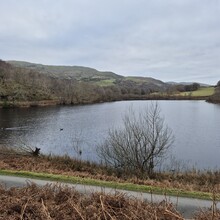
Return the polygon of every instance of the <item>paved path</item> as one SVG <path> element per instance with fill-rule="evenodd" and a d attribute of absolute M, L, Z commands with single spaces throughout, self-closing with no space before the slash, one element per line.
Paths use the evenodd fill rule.
<path fill-rule="evenodd" d="M 212 201 L 195 199 L 187 198 L 183 198 L 179 197 L 179 198 L 171 196 L 166 196 L 166 198 L 162 195 L 152 195 L 148 193 L 144 193 L 122 190 L 117 190 L 109 188 L 104 187 L 92 186 L 77 184 L 62 183 L 63 185 L 67 185 L 71 187 L 73 187 L 77 190 L 84 193 L 99 192 L 111 193 L 115 194 L 115 191 L 125 193 L 126 196 L 133 197 L 144 200 L 156 202 L 160 202 L 166 199 L 168 201 L 173 203 L 176 207 L 179 212 L 183 214 L 184 218 L 191 218 L 194 212 L 204 208 L 210 208 L 212 205 Z M 28 178 L 9 176 L 0 175 L 0 182 L 8 188 L 13 187 L 20 187 L 24 186 L 29 182 L 33 182 L 37 184 L 38 185 L 42 186 L 46 184 L 57 183 L 53 181 L 40 180 Z M 218 202 L 217 207 L 220 208 L 220 204 Z"/>

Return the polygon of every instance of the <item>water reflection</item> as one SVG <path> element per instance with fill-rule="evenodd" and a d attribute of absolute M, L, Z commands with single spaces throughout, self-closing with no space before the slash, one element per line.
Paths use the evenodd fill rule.
<path fill-rule="evenodd" d="M 40 147 L 44 153 L 61 154 L 59 155 L 68 154 L 72 156 L 79 156 L 74 149 L 74 142 L 77 138 L 81 140 L 82 152 L 82 159 L 98 160 L 95 150 L 97 144 L 101 142 L 106 136 L 109 128 L 121 126 L 122 122 L 122 116 L 131 104 L 136 111 L 145 108 L 151 101 L 124 101 L 120 102 L 107 103 L 83 106 L 63 106 L 36 108 L 18 109 L 0 109 L 0 143 L 8 143 L 14 146 L 21 141 L 35 147 Z M 220 148 L 220 106 L 207 103 L 203 101 L 159 101 L 161 109 L 161 113 L 165 118 L 166 123 L 172 128 L 175 136 L 175 142 L 172 151 L 176 158 L 181 160 L 188 161 L 200 168 L 220 168 L 219 162 Z"/>

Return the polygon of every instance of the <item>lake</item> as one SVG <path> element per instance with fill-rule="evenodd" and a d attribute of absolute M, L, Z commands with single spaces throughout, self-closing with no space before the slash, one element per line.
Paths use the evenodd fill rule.
<path fill-rule="evenodd" d="M 104 140 L 110 128 L 116 128 L 122 125 L 122 117 L 130 106 L 133 106 L 134 110 L 138 111 L 145 108 L 151 101 L 122 101 L 117 102 L 78 106 L 60 106 L 33 108 L 15 109 L 0 109 L 0 128 L 5 128 L 0 130 L 0 143 L 7 144 L 14 146 L 24 144 L 35 147 L 40 147 L 43 153 L 61 155 L 68 154 L 75 157 L 79 156 L 73 146 L 80 145 L 82 153 L 82 159 L 96 161 L 99 159 L 96 154 L 96 146 Z M 169 153 L 173 155 L 180 164 L 194 166 L 200 169 L 220 169 L 220 105 L 211 104 L 204 101 L 158 101 L 161 110 L 161 114 L 165 119 L 166 124 L 172 129 L 175 137 L 175 141 Z"/>

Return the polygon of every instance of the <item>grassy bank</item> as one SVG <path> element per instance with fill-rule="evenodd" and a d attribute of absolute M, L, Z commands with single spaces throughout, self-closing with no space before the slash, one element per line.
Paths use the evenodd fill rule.
<path fill-rule="evenodd" d="M 40 101 L 0 101 L 0 108 L 22 108 L 33 107 L 50 106 L 57 105 L 59 104 L 59 100 L 42 100 Z"/>
<path fill-rule="evenodd" d="M 180 94 L 181 96 L 185 96 L 200 97 L 207 97 L 213 95 L 215 91 L 215 88 L 213 87 L 202 87 L 198 89 L 198 90 L 190 92 L 181 92 Z"/>
<path fill-rule="evenodd" d="M 74 159 L 67 156 L 60 157 L 58 156 L 39 156 L 41 157 L 24 156 L 12 154 L 3 153 L 0 153 L 0 174 L 14 175 L 44 179 L 74 183 L 92 185 L 137 191 L 180 196 L 199 198 L 211 199 L 213 191 L 215 191 L 219 197 L 220 187 L 220 172 L 196 172 L 194 171 L 182 173 L 156 173 L 154 179 L 145 178 L 141 178 L 134 176 L 129 176 L 129 174 L 123 174 L 119 173 L 114 169 L 93 163 Z"/>
<path fill-rule="evenodd" d="M 2 170 L 1 170 L 0 171 L 0 175 L 21 176 L 19 177 L 33 178 L 47 180 L 56 181 L 75 184 L 80 184 L 105 187 L 116 189 L 120 189 L 139 192 L 143 192 L 149 193 L 166 195 L 175 196 L 186 197 L 202 199 L 212 200 L 212 194 L 210 193 L 191 191 L 187 191 L 178 189 L 170 188 L 163 188 L 155 186 L 151 186 L 135 184 L 127 182 L 121 183 L 116 182 L 112 181 L 107 181 L 95 179 L 78 177 L 76 176 L 72 176 L 53 174 L 45 173 L 41 173 L 25 171 Z"/>
<path fill-rule="evenodd" d="M 214 94 L 215 90 L 216 89 L 212 86 L 208 87 L 201 87 L 197 90 L 196 91 L 180 92 L 176 91 L 170 92 L 166 92 L 162 93 L 158 92 L 153 93 L 148 96 L 148 99 L 157 100 L 206 100 Z"/>
<path fill-rule="evenodd" d="M 198 91 L 186 92 L 176 93 L 172 94 L 164 93 L 157 93 L 159 92 L 149 94 L 147 95 L 137 95 L 133 94 L 116 96 L 112 99 L 100 100 L 101 99 L 90 101 L 85 101 L 72 103 L 72 104 L 76 105 L 83 104 L 93 104 L 103 102 L 119 101 L 128 100 L 206 100 L 214 94 L 214 87 L 202 87 L 197 90 Z M 12 108 L 17 107 L 21 108 L 28 107 L 52 106 L 56 105 L 69 104 L 70 106 L 71 102 L 64 102 L 64 103 L 60 100 L 54 98 L 54 99 L 50 100 L 30 101 L 20 101 L 16 100 L 12 101 L 0 100 L 0 108 Z M 108 80 L 106 80 L 101 82 L 103 87 L 107 87 L 109 82 L 110 83 L 112 82 Z"/>

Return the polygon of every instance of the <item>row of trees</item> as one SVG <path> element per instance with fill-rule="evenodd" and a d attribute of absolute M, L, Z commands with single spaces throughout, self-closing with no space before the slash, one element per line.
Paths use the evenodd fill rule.
<path fill-rule="evenodd" d="M 106 86 L 102 87 L 95 84 L 91 82 L 87 82 L 71 79 L 67 79 L 55 77 L 37 72 L 33 70 L 22 68 L 15 67 L 5 62 L 0 60 L 0 100 L 13 101 L 13 100 L 20 101 L 29 101 L 52 100 L 56 99 L 59 103 L 68 104 L 72 104 L 89 103 L 119 100 L 130 98 L 137 98 L 142 96 L 146 96 L 153 92 L 157 92 L 161 90 L 161 88 L 157 86 L 150 84 L 144 83 L 140 85 L 130 80 L 122 81 L 118 81 L 114 84 L 110 86 Z"/>
<path fill-rule="evenodd" d="M 76 104 L 80 103 L 93 102 L 98 100 L 102 98 L 103 92 L 97 90 L 98 88 L 88 83 L 81 82 L 71 79 L 61 79 L 41 74 L 35 71 L 22 68 L 16 68 L 10 65 L 3 61 L 0 61 L 0 98 L 9 101 L 13 100 L 20 101 L 50 100 L 57 99 L 61 103 L 71 103 Z"/>
<path fill-rule="evenodd" d="M 171 85 L 171 86 L 167 88 L 167 92 L 168 94 L 172 93 L 181 92 L 190 92 L 198 90 L 200 88 L 200 84 L 198 83 L 191 83 L 193 84 L 182 85 L 184 84 Z"/>

